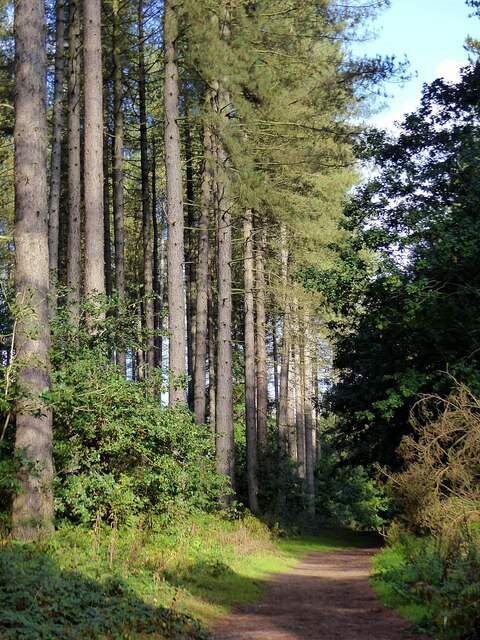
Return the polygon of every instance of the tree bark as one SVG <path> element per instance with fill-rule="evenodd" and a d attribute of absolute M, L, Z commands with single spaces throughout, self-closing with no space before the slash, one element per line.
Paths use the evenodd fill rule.
<path fill-rule="evenodd" d="M 313 393 L 311 384 L 312 380 L 312 361 L 310 349 L 310 345 L 308 325 L 308 316 L 305 321 L 304 334 L 307 338 L 307 344 L 304 343 L 304 357 L 305 361 L 304 372 L 305 377 L 304 379 L 305 397 L 304 401 L 305 421 L 305 453 L 307 489 L 307 510 L 310 517 L 315 516 L 315 493 L 314 474 L 315 460 L 313 436 L 313 406 L 312 397 Z"/>
<path fill-rule="evenodd" d="M 277 426 L 278 426 L 279 400 L 279 389 L 280 383 L 279 379 L 278 358 L 278 348 L 277 325 L 277 321 L 275 317 L 272 317 L 271 321 L 272 341 L 273 374 L 274 386 L 275 414 Z"/>
<path fill-rule="evenodd" d="M 256 351 L 257 373 L 257 427 L 258 449 L 260 460 L 266 455 L 268 444 L 267 432 L 268 400 L 267 358 L 266 343 L 265 276 L 265 266 L 267 242 L 266 228 L 262 228 L 256 256 Z"/>
<path fill-rule="evenodd" d="M 106 296 L 112 296 L 112 252 L 111 241 L 110 218 L 110 173 L 109 169 L 110 165 L 110 149 L 108 131 L 104 138 L 103 173 L 104 177 L 103 192 L 104 233 L 104 263 Z"/>
<path fill-rule="evenodd" d="M 216 442 L 217 468 L 219 472 L 229 477 L 233 488 L 235 485 L 235 466 L 233 420 L 233 387 L 232 380 L 233 368 L 232 345 L 232 273 L 231 269 L 232 255 L 232 233 L 231 204 L 228 192 L 229 186 L 228 166 L 230 161 L 222 139 L 217 138 L 217 151 L 219 202 L 217 226 L 218 230 L 218 264 L 217 341 L 217 372 L 216 411 L 216 427 L 217 437 Z M 219 88 L 217 94 L 217 107 L 218 113 L 226 117 L 226 108 L 230 101 L 223 89 Z M 230 502 L 230 497 L 225 497 L 226 502 Z"/>
<path fill-rule="evenodd" d="M 114 226 L 115 260 L 115 286 L 117 293 L 120 313 L 124 313 L 125 290 L 125 276 L 124 255 L 125 251 L 124 214 L 124 161 L 123 157 L 124 145 L 123 96 L 123 78 L 121 48 L 122 39 L 120 5 L 118 0 L 112 0 L 113 22 L 113 41 L 112 45 L 113 61 L 113 108 L 114 130 L 113 169 L 113 204 Z M 118 370 L 121 374 L 126 375 L 126 359 L 125 346 L 120 338 L 117 345 L 116 362 Z"/>
<path fill-rule="evenodd" d="M 196 424 L 206 423 L 206 366 L 208 343 L 208 296 L 210 233 L 209 232 L 212 179 L 211 162 L 211 133 L 205 126 L 204 137 L 204 160 L 201 203 L 201 215 L 199 223 L 198 244 L 197 287 L 195 347 L 196 354 L 194 372 L 194 409 Z"/>
<path fill-rule="evenodd" d="M 180 135 L 178 123 L 179 115 L 178 101 L 179 83 L 177 55 L 178 20 L 177 4 L 174 0 L 165 0 L 164 17 L 164 50 L 165 72 L 164 99 L 164 134 L 168 235 L 167 256 L 169 329 L 169 367 L 170 371 L 169 398 L 170 404 L 185 403 L 185 391 L 184 387 L 186 370 L 185 361 L 185 298 L 184 275 L 184 223 L 182 173 L 180 145 Z"/>
<path fill-rule="evenodd" d="M 188 378 L 187 401 L 190 409 L 194 410 L 194 384 L 195 350 L 196 342 L 195 338 L 196 326 L 196 251 L 194 239 L 195 235 L 195 216 L 194 197 L 192 145 L 190 130 L 190 124 L 187 120 L 185 132 L 185 157 L 186 179 L 186 213 L 187 223 L 185 231 L 186 267 L 186 312 L 187 334 L 187 368 Z"/>
<path fill-rule="evenodd" d="M 244 307 L 245 311 L 244 326 L 245 346 L 244 350 L 245 368 L 245 407 L 246 429 L 246 457 L 249 509 L 255 514 L 259 514 L 258 495 L 257 430 L 256 419 L 256 378 L 255 355 L 255 329 L 254 306 L 254 262 L 253 239 L 253 213 L 251 209 L 245 210 L 244 227 Z"/>
<path fill-rule="evenodd" d="M 215 324 L 215 305 L 212 282 L 212 275 L 209 269 L 208 278 L 208 393 L 209 413 L 208 417 L 211 433 L 216 434 L 216 370 L 216 340 L 217 334 Z"/>
<path fill-rule="evenodd" d="M 50 316 L 56 312 L 57 300 L 58 266 L 59 258 L 59 225 L 61 165 L 61 147 L 63 104 L 64 60 L 65 62 L 64 49 L 65 15 L 65 0 L 56 0 L 56 34 L 55 67 L 53 106 L 52 146 L 51 163 L 49 205 L 49 257 L 50 279 Z"/>
<path fill-rule="evenodd" d="M 84 287 L 86 295 L 105 294 L 104 256 L 103 180 L 103 91 L 101 37 L 101 0 L 84 0 L 84 98 L 85 102 L 84 139 L 84 180 L 85 226 L 84 258 L 85 262 Z"/>
<path fill-rule="evenodd" d="M 295 418 L 294 382 L 293 372 L 291 371 L 289 378 L 288 390 L 287 409 L 288 435 L 288 446 L 290 458 L 296 463 L 298 459 L 297 440 L 297 432 Z M 294 363 L 294 358 L 291 347 L 290 358 L 290 363 Z"/>
<path fill-rule="evenodd" d="M 158 225 L 157 206 L 156 171 L 156 152 L 155 139 L 152 139 L 152 161 L 151 184 L 152 203 L 151 210 L 153 238 L 153 290 L 155 294 L 154 303 L 154 326 L 155 332 L 154 341 L 155 345 L 154 354 L 154 365 L 157 369 L 162 367 L 162 337 L 159 332 L 163 329 L 163 323 L 161 317 L 163 310 L 162 298 L 163 288 L 161 281 L 160 267 L 161 263 L 160 247 L 162 242 L 163 230 L 163 224 Z"/>
<path fill-rule="evenodd" d="M 288 293 L 289 267 L 289 254 L 287 244 L 285 227 L 281 228 L 281 254 L 282 276 L 282 285 L 284 293 L 283 302 L 284 315 L 283 322 L 282 356 L 281 367 L 279 396 L 278 419 L 278 512 L 280 517 L 285 510 L 286 506 L 286 483 L 287 461 L 288 423 L 288 386 L 289 380 L 291 336 L 290 325 L 290 305 Z"/>
<path fill-rule="evenodd" d="M 153 258 L 151 242 L 150 202 L 148 160 L 146 92 L 145 53 L 143 17 L 143 0 L 139 0 L 138 9 L 139 59 L 139 104 L 140 128 L 141 176 L 142 209 L 143 249 L 143 278 L 144 300 L 144 312 L 146 335 L 146 341 L 145 376 L 148 377 L 150 372 L 155 366 L 154 314 L 153 287 Z"/>
<path fill-rule="evenodd" d="M 79 318 L 81 279 L 81 170 L 80 125 L 80 52 L 81 48 L 80 25 L 80 9 L 79 0 L 70 0 L 69 9 L 69 54 L 68 77 L 68 226 L 67 249 L 67 300 L 70 316 L 73 322 L 77 323 Z"/>
<path fill-rule="evenodd" d="M 298 461 L 298 473 L 301 478 L 306 478 L 306 460 L 305 437 L 305 412 L 303 374 L 302 347 L 302 342 L 300 334 L 298 319 L 296 323 L 295 356 L 295 396 L 297 443 Z"/>
<path fill-rule="evenodd" d="M 17 383 L 23 396 L 17 401 L 15 450 L 19 453 L 26 453 L 35 464 L 35 472 L 25 470 L 20 475 L 20 490 L 13 500 L 13 536 L 25 540 L 38 538 L 42 533 L 53 530 L 52 457 L 52 416 L 50 408 L 43 401 L 40 394 L 50 388 L 48 308 L 49 274 L 47 181 L 46 166 L 47 133 L 45 96 L 46 76 L 46 61 L 45 40 L 46 32 L 44 3 L 37 0 L 16 0 L 14 16 L 15 44 L 14 184 L 15 192 L 15 285 L 16 303 L 23 311 L 17 319 L 17 341 L 15 347 L 18 368 Z"/>

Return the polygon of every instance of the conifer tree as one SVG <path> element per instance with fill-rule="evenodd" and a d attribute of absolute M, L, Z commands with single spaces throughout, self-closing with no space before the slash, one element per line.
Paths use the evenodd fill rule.
<path fill-rule="evenodd" d="M 212 197 L 212 171 L 211 167 L 212 145 L 210 129 L 205 125 L 204 136 L 204 151 L 202 185 L 201 202 L 201 211 L 198 234 L 198 245 L 197 284 L 195 350 L 196 355 L 194 373 L 194 411 L 197 424 L 206 423 L 206 367 L 208 348 L 208 295 L 210 234 L 209 230 L 210 222 L 210 208 Z"/>
<path fill-rule="evenodd" d="M 81 49 L 80 18 L 80 0 L 69 0 L 69 36 L 68 85 L 68 112 L 67 116 L 68 138 L 68 222 L 67 245 L 67 301 L 72 322 L 78 321 L 81 285 L 81 220 L 80 216 L 81 206 L 81 160 L 80 137 L 80 53 Z"/>
<path fill-rule="evenodd" d="M 151 237 L 151 220 L 148 160 L 147 119 L 146 90 L 145 45 L 143 0 L 138 0 L 138 44 L 139 48 L 138 61 L 139 105 L 140 127 L 141 183 L 142 218 L 143 242 L 143 277 L 144 311 L 146 335 L 146 377 L 150 374 L 155 365 L 154 322 L 153 279 L 153 261 Z"/>
<path fill-rule="evenodd" d="M 19 315 L 17 322 L 15 350 L 18 370 L 17 379 L 20 395 L 17 403 L 15 448 L 18 453 L 25 455 L 32 461 L 34 470 L 28 466 L 20 475 L 20 489 L 14 499 L 12 516 L 15 538 L 34 539 L 53 528 L 52 459 L 52 411 L 42 398 L 42 392 L 49 391 L 50 383 L 48 308 L 49 274 L 46 154 L 47 143 L 45 89 L 46 85 L 45 16 L 44 3 L 38 0 L 18 0 L 15 5 L 14 23 L 15 35 L 15 123 L 14 127 L 15 157 L 14 174 L 15 190 L 15 292 Z"/>
<path fill-rule="evenodd" d="M 267 450 L 268 385 L 267 370 L 266 325 L 266 292 L 265 273 L 266 263 L 267 233 L 264 226 L 260 231 L 255 264 L 256 280 L 255 284 L 256 292 L 256 372 L 257 379 L 256 384 L 256 410 L 257 436 L 259 459 L 263 460 Z"/>
<path fill-rule="evenodd" d="M 103 180 L 103 85 L 101 35 L 101 0 L 84 0 L 84 90 L 85 112 L 84 135 L 84 198 L 85 202 L 84 287 L 86 294 L 105 294 L 104 248 Z"/>
<path fill-rule="evenodd" d="M 115 286 L 119 301 L 119 306 L 122 311 L 125 300 L 125 232 L 124 218 L 125 214 L 124 181 L 124 129 L 123 106 L 123 75 L 122 52 L 121 12 L 119 0 L 112 0 L 112 15 L 113 25 L 112 38 L 113 60 L 113 133 L 114 138 L 113 147 L 113 205 L 114 227 L 115 261 Z M 117 344 L 116 361 L 119 371 L 124 374 L 126 369 L 126 357 L 124 344 Z"/>
<path fill-rule="evenodd" d="M 169 386 L 169 403 L 185 402 L 185 393 L 183 387 L 186 372 L 185 359 L 185 335 L 184 244 L 184 222 L 182 174 L 179 123 L 179 106 L 178 102 L 179 88 L 178 55 L 178 5 L 172 0 L 166 0 L 164 8 L 164 49 L 165 71 L 164 98 L 164 144 L 166 180 L 168 238 L 167 249 L 168 289 L 169 335 L 169 366 L 171 378 Z"/>
<path fill-rule="evenodd" d="M 248 498 L 250 510 L 255 514 L 259 513 L 258 498 L 258 484 L 256 402 L 255 340 L 254 301 L 254 272 L 253 231 L 253 209 L 246 209 L 244 221 L 244 285 L 245 289 L 244 300 L 245 315 L 244 324 L 244 342 L 245 378 L 245 411 L 246 433 L 246 451 Z"/>
<path fill-rule="evenodd" d="M 62 119 L 63 111 L 63 86 L 65 59 L 64 53 L 65 5 L 64 0 L 56 0 L 56 30 L 55 63 L 53 110 L 52 143 L 50 180 L 49 207 L 49 258 L 51 282 L 51 292 L 50 313 L 54 313 L 56 308 L 56 290 L 58 263 L 59 241 L 60 180 L 61 174 Z"/>

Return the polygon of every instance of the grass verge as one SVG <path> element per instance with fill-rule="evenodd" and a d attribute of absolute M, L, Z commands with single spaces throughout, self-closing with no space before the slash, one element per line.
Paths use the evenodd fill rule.
<path fill-rule="evenodd" d="M 37 544 L 3 543 L 0 547 L 0 635 L 4 640 L 85 639 L 105 640 L 178 639 L 202 640 L 209 637 L 204 626 L 227 612 L 234 602 L 255 600 L 260 597 L 272 574 L 288 570 L 310 551 L 328 551 L 365 544 L 364 539 L 349 532 L 327 531 L 316 537 L 300 537 L 275 541 L 266 527 L 252 517 L 232 522 L 213 516 L 191 516 L 168 523 L 136 519 L 119 529 L 99 523 L 91 530 L 65 525 L 49 539 Z"/>

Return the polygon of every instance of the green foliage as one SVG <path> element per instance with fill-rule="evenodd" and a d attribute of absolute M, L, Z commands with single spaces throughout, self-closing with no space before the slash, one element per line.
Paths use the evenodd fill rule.
<path fill-rule="evenodd" d="M 234 521 L 225 520 L 219 516 L 198 515 L 170 517 L 130 517 L 127 525 L 118 526 L 98 520 L 92 529 L 64 522 L 51 537 L 35 545 L 3 544 L 0 548 L 0 637 L 8 639 L 42 640 L 46 638 L 111 640 L 115 638 L 193 639 L 209 638 L 207 632 L 186 611 L 193 611 L 205 621 L 225 612 L 225 606 L 237 600 L 251 600 L 258 596 L 268 574 L 293 565 L 294 552 L 285 558 L 274 549 L 269 532 L 261 523 L 250 516 Z"/>
<path fill-rule="evenodd" d="M 81 521 L 94 520 L 97 513 L 114 518 L 124 519 L 128 514 L 151 511 L 163 512 L 172 507 L 189 509 L 213 509 L 224 480 L 215 473 L 213 441 L 207 427 L 195 425 L 190 413 L 184 409 L 161 408 L 158 394 L 150 388 L 149 382 L 136 383 L 126 380 L 113 369 L 89 359 L 76 360 L 65 364 L 64 368 L 53 375 L 53 390 L 56 397 L 54 427 L 54 458 L 57 471 L 55 485 L 57 513 Z"/>
<path fill-rule="evenodd" d="M 225 480 L 215 472 L 214 444 L 208 428 L 194 424 L 191 414 L 184 408 L 161 408 L 162 379 L 158 372 L 152 371 L 146 381 L 136 382 L 129 381 L 108 363 L 113 337 L 126 326 L 126 319 L 107 314 L 105 320 L 99 322 L 94 333 L 87 330 L 82 322 L 76 326 L 60 315 L 56 320 L 52 361 L 58 365 L 52 376 L 52 397 L 54 404 L 54 434 L 55 496 L 57 515 L 81 522 L 94 521 L 98 515 L 123 522 L 130 514 L 151 512 L 160 513 L 173 509 L 213 509 Z"/>
<path fill-rule="evenodd" d="M 339 449 L 349 451 L 353 460 L 363 464 L 378 461 L 392 466 L 399 463 L 395 451 L 403 435 L 410 432 L 409 413 L 419 394 L 433 392 L 447 395 L 453 385 L 447 371 L 476 391 L 479 387 L 479 323 L 478 308 L 480 284 L 478 268 L 480 243 L 478 217 L 480 198 L 478 183 L 478 102 L 480 78 L 480 64 L 464 69 L 462 81 L 455 85 L 439 79 L 425 88 L 420 109 L 404 118 L 398 138 L 374 130 L 365 134 L 360 154 L 375 165 L 376 172 L 357 192 L 347 208 L 343 225 L 351 235 L 350 243 L 331 270 L 310 270 L 299 275 L 310 289 L 317 289 L 326 295 L 339 317 L 334 324 L 336 343 L 335 367 L 339 372 L 339 380 L 330 393 L 330 410 L 339 417 L 335 430 Z"/>
<path fill-rule="evenodd" d="M 321 521 L 340 526 L 369 531 L 379 531 L 388 523 L 390 500 L 386 497 L 382 487 L 363 466 L 341 465 L 334 454 L 325 452 L 317 468 L 317 477 L 315 490 L 317 510 Z"/>
<path fill-rule="evenodd" d="M 453 554 L 446 556 L 442 554 L 433 538 L 419 538 L 403 534 L 392 546 L 375 558 L 374 584 L 382 596 L 385 604 L 398 608 L 421 628 L 429 630 L 440 640 L 478 640 L 480 625 L 480 563 L 479 538 L 472 539 L 458 547 Z"/>

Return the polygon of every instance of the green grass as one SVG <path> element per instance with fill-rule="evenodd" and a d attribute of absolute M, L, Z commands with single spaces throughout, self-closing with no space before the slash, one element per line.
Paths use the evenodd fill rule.
<path fill-rule="evenodd" d="M 407 588 L 386 577 L 391 575 L 401 569 L 404 565 L 405 561 L 400 549 L 393 547 L 386 547 L 380 553 L 373 557 L 372 563 L 373 567 L 373 575 L 370 579 L 370 583 L 373 587 L 384 605 L 394 609 L 399 613 L 408 621 L 417 626 L 422 626 L 425 620 L 430 614 L 428 606 L 414 601 Z"/>
<path fill-rule="evenodd" d="M 328 551 L 366 544 L 370 541 L 362 535 L 343 531 L 326 531 L 316 537 L 299 537 L 275 541 L 265 526 L 252 517 L 234 523 L 214 516 L 201 515 L 167 523 L 136 520 L 120 530 L 103 525 L 88 530 L 66 525 L 40 545 L 7 543 L 0 545 L 0 636 L 6 640 L 81 639 L 111 640 L 125 638 L 130 640 L 171 638 L 200 640 L 208 636 L 195 620 L 207 625 L 228 611 L 235 602 L 255 600 L 261 596 L 272 574 L 288 570 L 310 551 Z"/>

